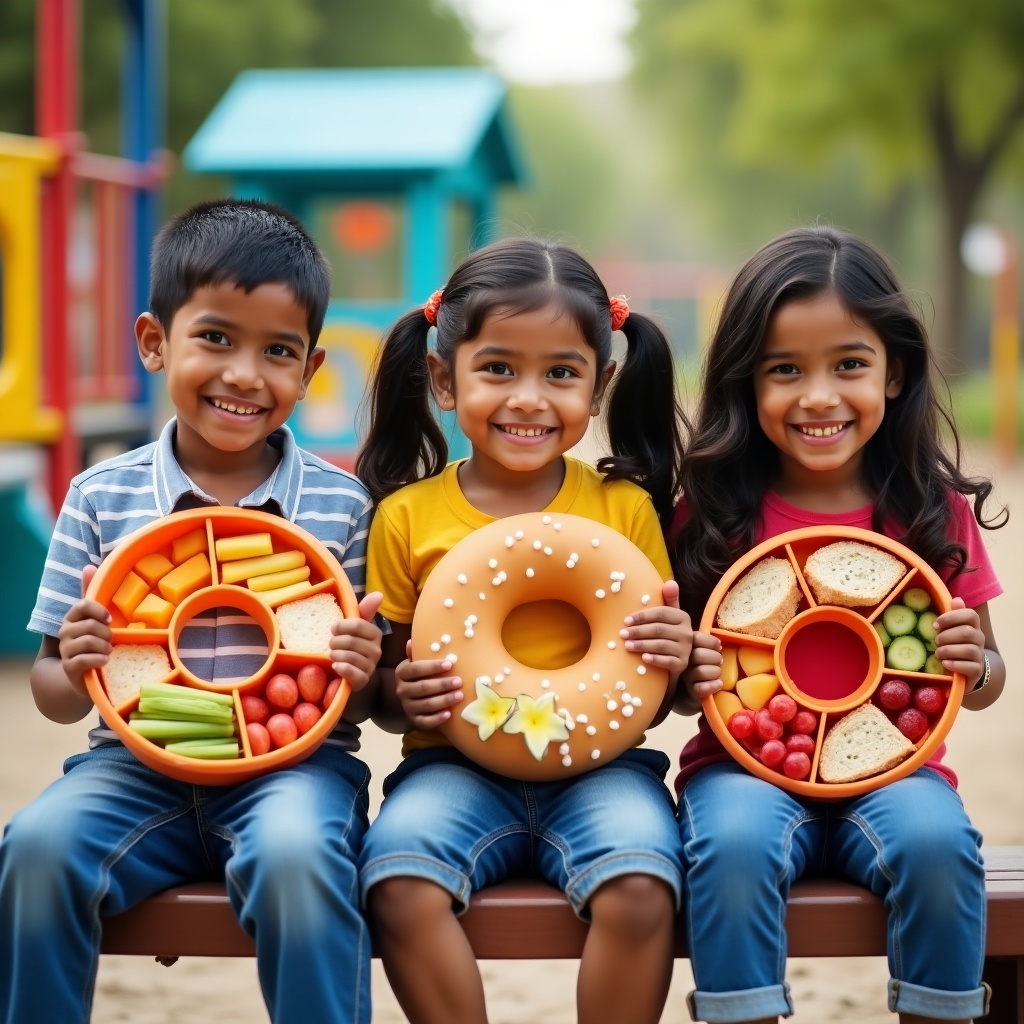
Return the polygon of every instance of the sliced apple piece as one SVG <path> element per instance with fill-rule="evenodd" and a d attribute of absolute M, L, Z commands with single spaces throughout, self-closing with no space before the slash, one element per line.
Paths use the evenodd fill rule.
<path fill-rule="evenodd" d="M 778 691 L 779 685 L 776 675 L 769 673 L 759 673 L 739 679 L 736 685 L 736 693 L 745 708 L 755 711 L 761 710 Z"/>
<path fill-rule="evenodd" d="M 713 700 L 721 716 L 723 721 L 727 724 L 732 715 L 744 709 L 739 697 L 735 694 L 726 690 L 721 690 L 713 693 Z"/>
<path fill-rule="evenodd" d="M 722 651 L 723 662 L 721 668 L 721 678 L 724 691 L 730 691 L 734 689 L 739 675 L 737 659 L 738 652 L 738 648 L 734 647 L 724 647 Z"/>
<path fill-rule="evenodd" d="M 738 649 L 738 660 L 745 676 L 752 676 L 764 673 L 774 673 L 774 650 L 750 646 L 743 646 Z"/>

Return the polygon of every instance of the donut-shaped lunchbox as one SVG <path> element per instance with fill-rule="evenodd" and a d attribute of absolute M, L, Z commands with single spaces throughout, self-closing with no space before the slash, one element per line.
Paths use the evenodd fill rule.
<path fill-rule="evenodd" d="M 412 625 L 413 660 L 447 658 L 463 681 L 464 698 L 441 729 L 454 746 L 480 766 L 505 776 L 531 782 L 566 779 L 604 764 L 641 740 L 666 694 L 668 672 L 644 663 L 640 655 L 626 650 L 620 634 L 626 616 L 647 606 L 662 605 L 662 578 L 653 564 L 627 537 L 600 523 L 573 515 L 530 513 L 502 518 L 467 535 L 440 560 L 423 586 Z M 502 640 L 502 627 L 512 610 L 537 601 L 560 601 L 577 609 L 590 629 L 590 646 L 580 662 L 560 667 L 525 665 L 510 654 Z"/>
<path fill-rule="evenodd" d="M 712 729 L 732 756 L 751 773 L 796 794 L 819 799 L 843 799 L 867 792 L 913 773 L 935 753 L 952 725 L 963 698 L 964 678 L 947 672 L 935 656 L 934 619 L 952 606 L 949 592 L 937 574 L 916 553 L 883 535 L 852 527 L 810 527 L 776 536 L 752 549 L 725 573 L 711 595 L 699 628 L 722 641 L 722 690 L 704 699 L 703 708 Z"/>
<path fill-rule="evenodd" d="M 112 612 L 112 653 L 106 666 L 86 673 L 86 686 L 104 721 L 138 759 L 151 768 L 180 781 L 199 784 L 236 784 L 259 774 L 295 764 L 309 756 L 335 727 L 349 695 L 348 683 L 334 672 L 329 650 L 330 625 L 339 618 L 358 616 L 356 596 L 338 562 L 320 541 L 283 518 L 252 510 L 214 506 L 174 513 L 145 526 L 122 541 L 100 565 L 85 595 Z M 205 664 L 219 653 L 193 649 L 190 627 L 203 628 L 198 616 L 215 608 L 245 628 L 244 664 L 250 669 L 243 677 L 223 678 Z"/>

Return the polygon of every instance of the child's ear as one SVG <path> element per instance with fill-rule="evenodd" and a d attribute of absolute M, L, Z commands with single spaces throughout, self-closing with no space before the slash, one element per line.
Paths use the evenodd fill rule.
<path fill-rule="evenodd" d="M 149 312 L 143 312 L 137 319 L 134 327 L 138 350 L 142 362 L 148 372 L 155 373 L 162 369 L 164 364 L 162 351 L 166 336 L 162 325 L 155 315 Z"/>
<path fill-rule="evenodd" d="M 903 361 L 900 358 L 889 361 L 887 368 L 887 378 L 885 392 L 886 399 L 894 399 L 900 395 L 904 386 L 905 374 L 905 369 Z"/>
<path fill-rule="evenodd" d="M 427 361 L 432 393 L 440 408 L 445 411 L 450 411 L 455 408 L 454 385 L 451 371 L 444 359 L 435 351 L 428 351 L 427 356 Z"/>
<path fill-rule="evenodd" d="M 615 361 L 609 361 L 599 373 L 590 409 L 590 414 L 592 417 L 597 416 L 600 412 L 601 404 L 603 396 L 614 373 L 616 366 Z"/>
<path fill-rule="evenodd" d="M 321 347 L 314 347 L 307 357 L 297 400 L 301 401 L 306 395 L 309 383 L 316 372 L 323 363 L 326 356 L 326 350 Z"/>

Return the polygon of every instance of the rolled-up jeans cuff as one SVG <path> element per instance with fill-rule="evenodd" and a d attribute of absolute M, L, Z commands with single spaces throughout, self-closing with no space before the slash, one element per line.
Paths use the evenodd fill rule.
<path fill-rule="evenodd" d="M 687 1004 L 692 1021 L 705 1021 L 711 1024 L 724 1024 L 770 1017 L 788 1017 L 794 1012 L 788 982 L 783 984 L 729 992 L 710 992 L 692 991 L 687 995 Z"/>
<path fill-rule="evenodd" d="M 888 1007 L 891 1012 L 899 1012 L 942 1019 L 959 1020 L 982 1017 L 988 1013 L 991 990 L 984 982 L 978 988 L 964 992 L 953 992 L 933 989 L 890 978 L 888 985 Z"/>

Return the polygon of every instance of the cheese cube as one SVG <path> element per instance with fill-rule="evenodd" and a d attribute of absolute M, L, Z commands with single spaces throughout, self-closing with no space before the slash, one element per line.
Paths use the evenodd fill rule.
<path fill-rule="evenodd" d="M 164 598 L 176 605 L 190 594 L 203 587 L 210 585 L 212 578 L 210 563 L 205 553 L 198 553 L 177 567 L 158 582 L 158 589 Z"/>
<path fill-rule="evenodd" d="M 154 593 L 149 593 L 135 609 L 135 618 L 151 628 L 167 629 L 174 612 L 174 606 Z"/>
<path fill-rule="evenodd" d="M 207 552 L 208 548 L 207 534 L 205 528 L 199 528 L 176 539 L 172 544 L 172 561 L 178 566 L 200 552 Z"/>
<path fill-rule="evenodd" d="M 158 553 L 152 553 L 139 559 L 133 570 L 146 581 L 150 587 L 155 586 L 159 579 L 168 573 L 174 568 L 174 564 L 163 555 Z"/>
<path fill-rule="evenodd" d="M 215 541 L 215 549 L 217 561 L 228 561 L 259 556 L 271 555 L 273 551 L 270 533 L 258 533 L 222 538 Z"/>
<path fill-rule="evenodd" d="M 127 619 L 131 620 L 137 606 L 149 592 L 149 588 L 146 584 L 135 572 L 129 571 L 112 597 L 112 603 L 122 614 Z"/>

